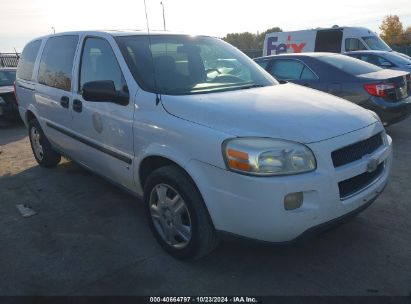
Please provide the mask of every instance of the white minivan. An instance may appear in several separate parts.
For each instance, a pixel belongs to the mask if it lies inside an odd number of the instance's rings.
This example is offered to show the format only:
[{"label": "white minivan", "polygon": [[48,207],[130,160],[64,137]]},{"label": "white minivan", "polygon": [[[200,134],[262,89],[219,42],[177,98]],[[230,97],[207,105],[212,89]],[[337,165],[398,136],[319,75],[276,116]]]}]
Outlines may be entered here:
[{"label": "white minivan", "polygon": [[221,235],[239,236],[269,242],[288,242],[335,223],[362,210],[374,201],[386,185],[392,162],[392,143],[376,114],[337,97],[289,83],[281,85],[248,57],[230,45],[216,38],[165,33],[125,32],[71,32],[42,37],[32,41],[24,48],[17,71],[16,90],[20,114],[27,126],[34,157],[42,167],[56,167],[62,154],[143,199],[151,229],[162,247],[176,258],[189,259],[202,257],[213,249]]},{"label": "white minivan", "polygon": [[317,29],[283,32],[275,32],[266,34],[263,50],[263,56],[275,55],[285,53],[318,52],[326,52],[341,53],[360,50],[370,50],[393,51],[375,32],[363,27],[343,27],[335,26],[331,28],[321,28]]}]

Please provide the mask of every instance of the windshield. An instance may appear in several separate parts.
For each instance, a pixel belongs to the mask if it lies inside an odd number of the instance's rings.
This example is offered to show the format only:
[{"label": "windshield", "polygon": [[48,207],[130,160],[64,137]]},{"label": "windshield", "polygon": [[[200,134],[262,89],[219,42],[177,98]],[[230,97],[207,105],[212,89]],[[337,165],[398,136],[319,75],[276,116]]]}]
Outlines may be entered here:
[{"label": "windshield", "polygon": [[319,60],[335,67],[349,74],[354,76],[376,72],[382,70],[381,68],[369,63],[344,55],[335,54],[333,55],[329,55],[317,56],[318,60]]},{"label": "windshield", "polygon": [[396,54],[391,52],[385,54],[386,58],[391,61],[397,65],[401,66],[406,65],[411,65],[411,59],[407,59],[404,55],[404,57],[398,54]]},{"label": "windshield", "polygon": [[218,39],[209,37],[199,37],[183,35],[153,35],[149,36],[136,35],[134,36],[116,37],[117,42],[135,79],[144,90],[163,94],[180,95],[241,89],[253,87],[266,86],[278,84],[272,77],[245,55],[232,46]]},{"label": "windshield", "polygon": [[11,86],[13,85],[16,78],[16,71],[1,71],[0,69],[0,86]]},{"label": "windshield", "polygon": [[391,49],[383,40],[376,36],[365,36],[367,37],[362,37],[362,38],[370,49],[373,50],[391,51]]}]

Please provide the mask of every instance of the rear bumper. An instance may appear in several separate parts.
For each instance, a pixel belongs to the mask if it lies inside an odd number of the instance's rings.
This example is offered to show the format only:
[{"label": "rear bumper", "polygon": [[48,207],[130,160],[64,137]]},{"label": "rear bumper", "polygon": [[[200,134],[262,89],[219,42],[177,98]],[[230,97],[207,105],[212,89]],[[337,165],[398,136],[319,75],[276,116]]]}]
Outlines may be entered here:
[{"label": "rear bumper", "polygon": [[0,103],[0,121],[14,121],[18,119],[19,117],[18,106],[10,103]]},{"label": "rear bumper", "polygon": [[372,97],[366,105],[363,105],[367,108],[377,113],[380,118],[385,126],[387,126],[401,121],[407,118],[411,113],[411,95],[405,99],[398,102],[388,102],[380,98],[376,97]]}]

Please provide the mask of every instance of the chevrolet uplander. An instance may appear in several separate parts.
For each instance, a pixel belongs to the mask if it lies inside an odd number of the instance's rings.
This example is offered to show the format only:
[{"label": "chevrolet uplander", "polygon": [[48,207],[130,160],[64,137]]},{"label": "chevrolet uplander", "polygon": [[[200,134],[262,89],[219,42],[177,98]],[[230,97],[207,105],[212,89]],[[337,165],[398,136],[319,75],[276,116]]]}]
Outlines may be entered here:
[{"label": "chevrolet uplander", "polygon": [[212,251],[222,233],[269,242],[288,242],[359,212],[373,202],[385,187],[392,163],[392,142],[376,114],[337,97],[294,84],[280,84],[248,57],[230,45],[216,38],[165,33],[129,32],[114,31],[104,32],[64,32],[39,38],[27,43],[18,66],[15,90],[21,116],[26,125],[35,159],[42,167],[56,167],[63,155],[143,199],[151,230],[162,247],[173,256],[183,259],[199,258]]}]

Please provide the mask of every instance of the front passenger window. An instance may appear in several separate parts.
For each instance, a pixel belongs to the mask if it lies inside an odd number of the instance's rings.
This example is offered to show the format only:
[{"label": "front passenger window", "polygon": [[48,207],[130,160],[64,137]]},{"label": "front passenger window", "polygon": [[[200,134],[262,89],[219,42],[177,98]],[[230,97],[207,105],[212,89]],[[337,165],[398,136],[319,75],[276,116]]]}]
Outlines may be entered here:
[{"label": "front passenger window", "polygon": [[127,94],[127,85],[111,46],[105,39],[93,37],[91,38],[87,38],[84,44],[81,61],[80,82],[80,92],[85,83],[93,81],[105,81],[110,80],[114,82],[116,91],[120,94]]}]

